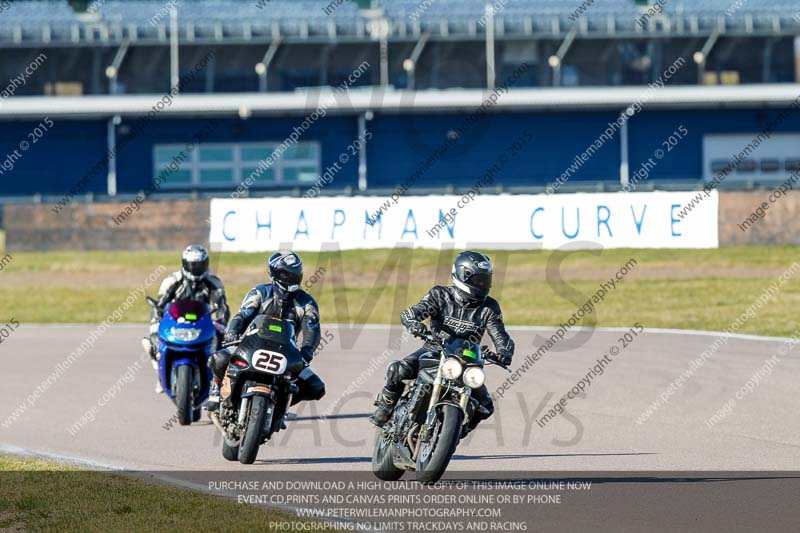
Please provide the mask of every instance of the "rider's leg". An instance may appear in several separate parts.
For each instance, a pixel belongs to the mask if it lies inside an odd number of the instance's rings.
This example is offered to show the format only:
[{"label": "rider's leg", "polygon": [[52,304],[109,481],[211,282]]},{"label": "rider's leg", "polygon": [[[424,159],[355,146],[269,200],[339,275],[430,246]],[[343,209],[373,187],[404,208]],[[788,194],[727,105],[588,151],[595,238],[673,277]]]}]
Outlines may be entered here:
[{"label": "rider's leg", "polygon": [[[157,318],[151,315],[150,334],[142,339],[142,346],[149,356],[154,370],[158,370],[157,352],[158,348],[158,334],[159,322]],[[164,392],[157,374],[157,381],[155,389],[155,393],[162,393]]]},{"label": "rider's leg", "polygon": [[213,376],[207,406],[209,412],[217,411],[219,409],[220,395],[220,385],[225,375],[232,353],[230,349],[226,348],[218,351],[210,356],[207,363],[212,372]]},{"label": "rider's leg", "polygon": [[317,374],[313,372],[310,368],[306,367],[299,375],[297,385],[300,390],[292,398],[291,406],[303,401],[320,400],[325,394],[325,384]]},{"label": "rider's leg", "polygon": [[142,339],[142,347],[149,355],[153,363],[154,368],[157,368],[157,362],[156,358],[158,343],[158,335],[159,321],[151,322],[149,330],[149,335]]},{"label": "rider's leg", "polygon": [[492,416],[494,412],[494,404],[491,396],[486,386],[484,385],[479,388],[472,391],[472,397],[478,401],[478,406],[472,418],[467,425],[465,435],[476,428],[480,422]]},{"label": "rider's leg", "polygon": [[376,410],[370,419],[374,424],[381,427],[388,421],[395,406],[404,388],[403,380],[414,379],[418,373],[419,367],[419,358],[430,350],[424,348],[420,348],[400,361],[394,361],[389,364],[387,368],[387,380],[383,389],[378,395],[375,402]]}]

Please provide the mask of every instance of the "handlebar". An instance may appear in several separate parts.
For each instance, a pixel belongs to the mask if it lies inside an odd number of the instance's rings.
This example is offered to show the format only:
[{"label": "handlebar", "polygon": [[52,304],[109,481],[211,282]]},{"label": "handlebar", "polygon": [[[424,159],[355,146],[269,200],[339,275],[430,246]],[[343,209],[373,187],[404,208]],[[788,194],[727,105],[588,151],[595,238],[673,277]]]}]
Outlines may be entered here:
[{"label": "handlebar", "polygon": [[492,354],[491,356],[487,356],[485,359],[488,363],[499,367],[502,368],[508,372],[511,373],[512,371],[509,366],[504,365],[498,360],[500,359],[496,359],[496,354]]},{"label": "handlebar", "polygon": [[429,331],[424,335],[416,335],[420,338],[428,342],[436,345],[440,347],[444,347],[444,340],[438,336]]},{"label": "handlebar", "polygon": [[[497,353],[490,350],[487,345],[482,345],[481,349],[484,356],[484,360],[488,363],[502,368],[510,373],[511,371],[510,367],[501,363],[501,358]],[[423,335],[413,335],[439,347],[444,349],[444,338],[432,333],[429,331]],[[439,335],[447,335],[443,332],[440,332]]]},{"label": "handlebar", "polygon": [[511,370],[508,366],[501,363],[500,357],[497,353],[490,350],[488,346],[485,345],[481,347],[484,355],[484,359],[490,364],[501,367],[502,368],[511,373]]}]

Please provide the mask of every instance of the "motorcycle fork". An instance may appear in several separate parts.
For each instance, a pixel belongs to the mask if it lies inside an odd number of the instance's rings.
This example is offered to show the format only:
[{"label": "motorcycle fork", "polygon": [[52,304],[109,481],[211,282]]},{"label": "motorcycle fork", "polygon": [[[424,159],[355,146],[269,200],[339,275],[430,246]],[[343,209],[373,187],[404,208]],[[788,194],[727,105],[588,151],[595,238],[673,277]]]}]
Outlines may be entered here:
[{"label": "motorcycle fork", "polygon": [[243,427],[246,416],[248,406],[250,397],[246,397],[241,399],[239,410],[237,423],[240,428]]},{"label": "motorcycle fork", "polygon": [[436,376],[434,380],[428,409],[429,417],[430,419],[430,414],[436,404],[438,403],[441,392],[442,384],[442,366],[444,359],[440,357],[440,362],[438,367]]},{"label": "motorcycle fork", "polygon": [[469,389],[465,388],[466,390],[462,391],[461,397],[460,400],[460,405],[466,416],[470,397],[471,396],[471,392]]},{"label": "motorcycle fork", "polygon": [[419,443],[423,441],[427,442],[431,436],[431,432],[434,426],[436,414],[434,408],[439,401],[442,387],[442,367],[444,360],[444,358],[440,356],[440,361],[436,376],[434,380],[425,424],[423,426],[420,430],[420,436],[418,440],[417,452],[419,448]]}]

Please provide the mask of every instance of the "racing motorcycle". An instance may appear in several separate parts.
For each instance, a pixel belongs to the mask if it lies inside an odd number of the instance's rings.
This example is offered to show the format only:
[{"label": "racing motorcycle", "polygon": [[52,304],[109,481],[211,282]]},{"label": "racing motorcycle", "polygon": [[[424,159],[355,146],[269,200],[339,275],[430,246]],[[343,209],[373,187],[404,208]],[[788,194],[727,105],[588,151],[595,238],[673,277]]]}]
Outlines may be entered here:
[{"label": "racing motorcycle", "polygon": [[415,470],[417,479],[420,483],[433,483],[439,480],[444,473],[455,450],[478,406],[478,402],[471,395],[472,390],[481,387],[485,382],[484,363],[489,363],[508,369],[500,363],[498,357],[487,348],[465,339],[458,339],[448,342],[429,333],[423,338],[438,349],[420,359],[417,380],[406,380],[404,390],[389,420],[379,431],[375,442],[372,461],[372,470],[377,478],[388,481],[400,479],[406,470]]},{"label": "racing motorcycle", "polygon": [[243,337],[224,346],[236,346],[220,389],[221,398],[219,411],[210,413],[210,418],[223,435],[222,453],[225,459],[251,465],[256,459],[260,446],[285,427],[284,418],[293,396],[298,392],[297,379],[306,364],[296,343],[294,323],[275,317],[258,316]]},{"label": "racing motorcycle", "polygon": [[[182,425],[189,425],[200,420],[203,405],[208,398],[212,374],[207,365],[207,359],[215,350],[217,329],[212,319],[209,306],[205,303],[189,300],[176,300],[166,305],[159,327],[157,355],[159,380],[166,395],[176,404],[178,411],[178,422]],[[148,304],[155,308],[157,304],[153,298],[146,297]]]}]

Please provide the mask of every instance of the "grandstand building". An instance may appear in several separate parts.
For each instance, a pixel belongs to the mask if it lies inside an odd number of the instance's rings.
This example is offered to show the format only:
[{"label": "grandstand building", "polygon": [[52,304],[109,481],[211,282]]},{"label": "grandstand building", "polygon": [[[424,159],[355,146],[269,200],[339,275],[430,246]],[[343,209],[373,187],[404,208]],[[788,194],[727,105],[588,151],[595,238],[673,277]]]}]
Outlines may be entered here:
[{"label": "grandstand building", "polygon": [[[345,0],[98,0],[88,3],[24,0],[12,2],[0,13],[1,79],[8,80],[0,90],[0,175],[4,180],[0,202],[82,201],[147,193],[164,197],[277,194],[301,196],[327,175],[319,194],[385,194],[426,166],[416,187],[421,192],[465,189],[475,182],[487,162],[515,138],[529,131],[535,140],[505,166],[492,191],[640,190],[700,187],[728,164],[732,154],[767,130],[769,141],[733,169],[722,187],[751,187],[780,180],[800,168],[800,117],[797,113],[800,6],[792,0],[750,0],[733,5],[727,0],[599,0],[595,2],[552,0]],[[34,131],[27,150],[19,146]],[[476,116],[468,130],[458,128]]]}]

